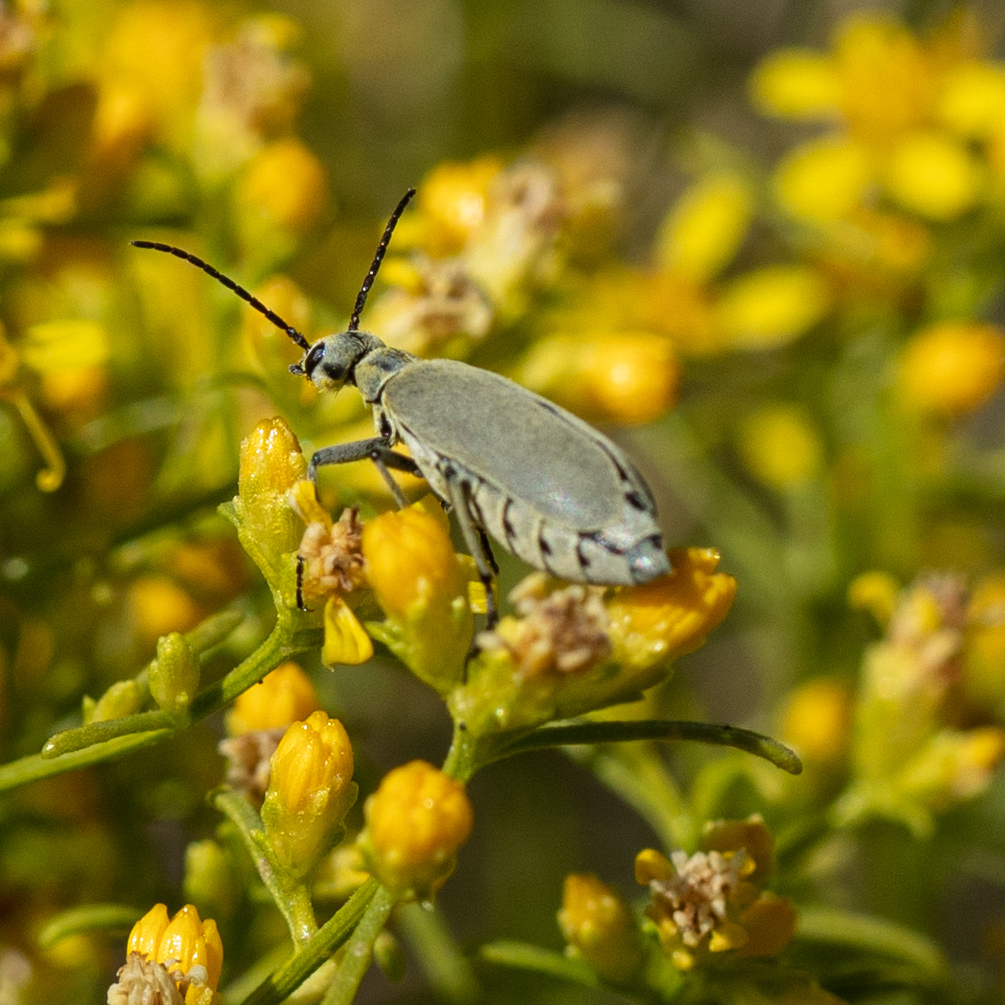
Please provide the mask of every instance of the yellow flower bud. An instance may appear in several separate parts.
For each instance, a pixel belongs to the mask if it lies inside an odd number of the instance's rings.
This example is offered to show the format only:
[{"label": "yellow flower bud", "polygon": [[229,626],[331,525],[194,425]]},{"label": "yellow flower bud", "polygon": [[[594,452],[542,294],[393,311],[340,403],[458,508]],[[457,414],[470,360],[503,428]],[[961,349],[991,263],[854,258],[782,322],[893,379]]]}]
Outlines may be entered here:
[{"label": "yellow flower bud", "polygon": [[285,727],[295,721],[305,719],[319,707],[318,697],[310,678],[296,663],[286,662],[274,669],[260,682],[239,695],[227,717],[227,733],[233,737],[252,731]]},{"label": "yellow flower bud", "polygon": [[129,715],[139,711],[144,699],[141,689],[134,679],[114,682],[97,701],[85,696],[83,702],[85,723],[104,721]]},{"label": "yellow flower bud", "polygon": [[223,947],[215,921],[207,919],[204,923],[191,903],[180,910],[169,921],[165,905],[157,904],[134,925],[127,941],[127,950],[130,961],[137,959],[160,965],[164,969],[159,973],[127,964],[119,973],[119,982],[109,991],[109,1002],[141,1000],[139,996],[131,997],[128,992],[129,986],[158,984],[167,978],[173,981],[188,1001],[201,1003],[212,998],[205,991],[215,991],[221,974],[223,958]]},{"label": "yellow flower bud", "polygon": [[971,208],[981,194],[983,179],[980,169],[965,147],[949,136],[941,133],[919,131],[907,135],[892,150],[885,165],[885,185],[892,198],[905,208],[927,219],[938,221],[954,220]]},{"label": "yellow flower bud", "polygon": [[200,665],[191,647],[179,633],[173,632],[159,638],[157,642],[157,654],[149,669],[148,680],[151,695],[161,710],[174,714],[184,712],[197,692],[200,676]]},{"label": "yellow flower bud", "polygon": [[821,677],[801,685],[787,699],[783,713],[782,740],[791,746],[808,762],[826,765],[840,763],[846,755],[850,738],[852,710],[852,696],[847,686],[836,679]]},{"label": "yellow flower bud", "polygon": [[432,765],[418,760],[391,770],[364,806],[366,826],[361,845],[375,875],[392,891],[426,898],[444,883],[455,867],[457,852],[469,837],[473,824],[473,808],[462,785]]},{"label": "yellow flower bud", "polygon": [[619,589],[607,604],[609,620],[608,633],[614,646],[614,660],[636,670],[667,662],[699,647],[708,633],[726,616],[735,595],[736,581],[732,576],[715,571],[720,561],[719,553],[713,549],[672,549],[669,554],[673,572],[648,584]]},{"label": "yellow flower bud", "polygon": [[823,450],[819,436],[806,411],[796,406],[779,404],[761,409],[746,418],[740,432],[740,453],[748,470],[764,483],[774,488],[785,490],[803,485],[819,474]]},{"label": "yellow flower bud", "polygon": [[436,503],[422,502],[404,509],[386,512],[364,524],[362,541],[366,577],[390,624],[380,636],[416,675],[442,692],[460,677],[474,626],[467,598],[468,578],[454,552],[446,519]]},{"label": "yellow flower bud", "polygon": [[318,709],[302,722],[295,722],[288,728],[272,758],[271,775],[262,810],[262,818],[276,861],[292,875],[302,877],[311,871],[333,840],[356,797],[357,787],[351,780],[353,771],[353,752],[348,736],[341,723]]},{"label": "yellow flower bud", "polygon": [[922,802],[928,807],[936,811],[944,810],[954,803],[972,798],[984,791],[991,781],[995,770],[1005,754],[1005,731],[995,725],[966,731],[943,730],[933,736],[925,747],[905,765],[904,770],[896,780],[898,789]]},{"label": "yellow flower bud", "polygon": [[831,294],[823,278],[811,267],[800,265],[777,265],[755,269],[732,281],[723,290],[716,306],[717,323],[731,344],[738,349],[769,349],[789,342],[815,325],[825,316],[831,305]]},{"label": "yellow flower bud", "polygon": [[294,236],[302,236],[318,221],[327,204],[327,176],[324,168],[315,154],[299,139],[289,137],[270,144],[255,156],[237,187],[236,196],[239,218],[248,245],[274,231],[286,232]]},{"label": "yellow flower bud", "polygon": [[840,95],[840,83],[833,59],[809,49],[790,48],[778,50],[768,55],[755,69],[749,81],[749,91],[753,104],[763,114],[792,119],[813,121],[836,117]]},{"label": "yellow flower bud", "polygon": [[618,893],[595,876],[586,874],[569,874],[564,881],[562,907],[558,913],[558,921],[571,953],[583,958],[605,979],[616,984],[630,980],[642,966],[643,956],[639,931],[628,904]]},{"label": "yellow flower bud", "polygon": [[[233,503],[241,544],[263,572],[274,590],[280,585],[284,571],[281,556],[296,551],[303,533],[303,525],[296,511],[291,507],[288,494],[295,484],[306,477],[307,464],[295,436],[284,419],[278,417],[260,422],[241,445],[238,485],[239,492]],[[286,584],[292,594],[293,582]]]},{"label": "yellow flower bud", "polygon": [[185,632],[194,627],[200,619],[199,608],[187,593],[170,578],[160,575],[139,576],[129,587],[128,599],[138,637],[145,644],[151,644],[158,638],[172,632]]},{"label": "yellow flower bud", "polygon": [[897,388],[901,400],[907,407],[923,412],[957,415],[969,413],[984,404],[1000,386],[1005,375],[1005,333],[996,325],[961,319],[932,324],[915,333],[903,348],[898,365]]}]

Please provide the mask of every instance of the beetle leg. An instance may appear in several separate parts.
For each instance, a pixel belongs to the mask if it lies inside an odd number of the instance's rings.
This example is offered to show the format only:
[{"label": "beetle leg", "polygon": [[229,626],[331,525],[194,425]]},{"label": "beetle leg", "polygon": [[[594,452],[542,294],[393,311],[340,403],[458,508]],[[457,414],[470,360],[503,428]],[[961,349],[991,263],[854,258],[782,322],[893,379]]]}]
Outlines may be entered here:
[{"label": "beetle leg", "polygon": [[317,484],[317,469],[322,466],[346,463],[367,459],[371,459],[378,463],[382,462],[386,468],[393,468],[413,474],[419,474],[419,468],[412,459],[396,452],[391,449],[386,439],[379,437],[321,448],[312,455],[307,474],[309,479]]},{"label": "beetle leg", "polygon": [[373,450],[370,456],[382,477],[390,490],[398,505],[399,509],[403,509],[408,505],[408,501],[398,484],[391,475],[384,458],[378,450]]},{"label": "beetle leg", "polygon": [[456,477],[456,472],[451,468],[447,468],[444,473],[451,504],[456,515],[465,542],[475,562],[479,577],[486,590],[486,629],[491,630],[498,623],[498,615],[493,588],[495,576],[493,569],[495,565],[490,549],[483,547],[484,533],[474,520],[471,512],[469,490],[467,485]]}]

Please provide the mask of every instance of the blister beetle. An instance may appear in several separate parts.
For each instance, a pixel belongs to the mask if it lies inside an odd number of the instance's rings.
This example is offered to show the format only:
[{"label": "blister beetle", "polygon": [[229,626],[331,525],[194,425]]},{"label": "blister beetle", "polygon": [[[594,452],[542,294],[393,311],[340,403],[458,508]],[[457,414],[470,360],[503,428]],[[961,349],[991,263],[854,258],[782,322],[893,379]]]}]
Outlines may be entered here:
[{"label": "blister beetle", "polygon": [[[622,449],[578,417],[501,375],[446,359],[426,360],[386,345],[377,336],[359,329],[360,316],[398,220],[416,190],[410,188],[392,213],[356,300],[347,330],[309,343],[304,336],[239,285],[196,256],[172,246],[150,241],[132,241],[136,247],[169,253],[206,271],[282,330],[305,352],[301,362],[290,367],[292,373],[305,376],[320,390],[338,392],[346,383],[357,387],[373,413],[377,437],[315,451],[307,472],[315,482],[319,466],[372,459],[401,507],[408,503],[389,468],[421,475],[444,505],[454,512],[487,592],[489,627],[498,620],[491,586],[497,569],[486,534],[532,566],[565,580],[608,585],[642,584],[670,572],[651,491]],[[408,448],[410,457],[392,450],[399,441]]]}]

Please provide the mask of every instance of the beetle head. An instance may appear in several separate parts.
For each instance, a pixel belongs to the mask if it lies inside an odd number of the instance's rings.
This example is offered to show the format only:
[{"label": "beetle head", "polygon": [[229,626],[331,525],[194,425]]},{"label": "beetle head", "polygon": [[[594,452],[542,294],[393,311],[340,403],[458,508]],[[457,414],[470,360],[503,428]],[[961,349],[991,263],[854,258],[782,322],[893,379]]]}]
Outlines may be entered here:
[{"label": "beetle head", "polygon": [[310,346],[301,362],[290,366],[291,373],[305,376],[320,390],[336,392],[346,383],[355,384],[355,367],[360,360],[375,349],[382,348],[384,344],[374,336],[366,332],[347,331],[323,337]]}]

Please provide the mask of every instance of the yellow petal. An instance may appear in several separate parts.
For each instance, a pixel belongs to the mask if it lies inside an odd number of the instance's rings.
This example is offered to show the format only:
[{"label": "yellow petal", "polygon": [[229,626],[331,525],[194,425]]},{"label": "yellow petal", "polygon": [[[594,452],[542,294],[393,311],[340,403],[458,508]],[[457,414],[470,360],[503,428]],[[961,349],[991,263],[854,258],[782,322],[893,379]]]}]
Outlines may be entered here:
[{"label": "yellow petal", "polygon": [[756,67],[750,79],[749,89],[752,102],[762,114],[800,120],[819,120],[836,116],[839,94],[839,83],[833,62],[829,57],[809,49],[791,48],[779,50],[771,54]]},{"label": "yellow petal", "polygon": [[705,281],[715,276],[731,261],[745,238],[753,215],[754,201],[751,186],[740,176],[731,172],[721,172],[701,179],[686,190],[664,220],[657,238],[656,255],[661,267],[692,281]]},{"label": "yellow petal", "polygon": [[795,148],[780,160],[775,170],[773,181],[774,194],[779,205],[792,215],[821,223],[830,222],[843,218],[863,202],[872,178],[871,162],[865,147],[849,137],[834,135],[807,142]]},{"label": "yellow petal", "polygon": [[943,82],[943,89],[938,99],[935,111],[937,119],[951,131],[968,138],[987,138],[1005,123],[1005,67],[1000,63],[970,61],[958,65],[949,70]]},{"label": "yellow petal", "polygon": [[724,291],[717,305],[717,320],[728,339],[738,348],[763,349],[772,348],[790,341],[817,323],[829,309],[831,297],[827,285],[817,272],[807,266],[797,265],[777,265],[756,269],[734,280]]},{"label": "yellow petal", "polygon": [[295,483],[288,493],[288,500],[291,506],[306,524],[321,522],[329,531],[333,523],[331,516],[318,501],[316,486],[309,479],[301,479]]},{"label": "yellow petal", "polygon": [[885,185],[891,196],[905,208],[930,220],[947,221],[955,219],[972,207],[980,195],[983,179],[977,163],[964,147],[949,135],[933,131],[917,131],[906,136],[892,151],[886,169]]},{"label": "yellow petal", "polygon": [[329,598],[325,606],[324,619],[324,642],[322,654],[323,661],[328,667],[338,664],[349,665],[359,665],[368,661],[373,655],[373,647],[371,639],[343,598],[336,595]]}]

